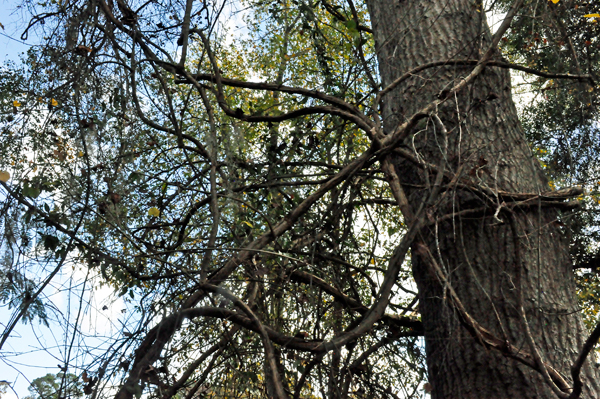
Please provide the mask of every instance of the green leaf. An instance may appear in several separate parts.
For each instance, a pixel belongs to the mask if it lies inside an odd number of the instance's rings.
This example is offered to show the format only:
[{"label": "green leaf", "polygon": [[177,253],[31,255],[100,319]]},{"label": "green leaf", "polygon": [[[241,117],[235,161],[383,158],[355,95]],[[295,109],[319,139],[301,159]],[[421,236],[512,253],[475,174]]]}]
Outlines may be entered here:
[{"label": "green leaf", "polygon": [[57,248],[60,243],[60,241],[58,237],[51,235],[49,235],[41,234],[44,247],[47,250],[53,251]]},{"label": "green leaf", "polygon": [[127,178],[127,181],[132,182],[132,183],[137,181],[141,179],[142,178],[142,174],[138,172],[134,171],[132,172],[131,172]]},{"label": "green leaf", "polygon": [[36,198],[40,195],[40,191],[41,192],[39,188],[30,186],[27,182],[23,188],[22,192],[24,196],[35,199]]}]

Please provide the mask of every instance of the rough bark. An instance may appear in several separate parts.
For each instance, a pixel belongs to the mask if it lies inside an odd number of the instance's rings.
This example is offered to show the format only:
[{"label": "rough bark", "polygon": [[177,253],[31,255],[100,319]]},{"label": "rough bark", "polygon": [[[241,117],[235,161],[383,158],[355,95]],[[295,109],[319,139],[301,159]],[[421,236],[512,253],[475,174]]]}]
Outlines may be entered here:
[{"label": "rough bark", "polygon": [[[454,185],[444,202],[432,205],[427,213],[430,220],[469,209],[487,207],[484,212],[462,217],[458,215],[433,224],[420,236],[445,271],[451,284],[469,313],[483,326],[516,347],[532,352],[525,335],[526,327],[520,315],[520,307],[524,309],[532,336],[543,360],[562,373],[566,381],[571,384],[570,369],[587,335],[579,314],[567,243],[555,221],[559,214],[554,208],[534,206],[495,214],[503,199],[492,196],[485,200],[472,191]],[[525,139],[511,95],[509,71],[489,66],[475,81],[440,107],[437,113],[448,131],[449,144],[447,154],[442,154],[439,130],[431,120],[418,127],[404,145],[430,163],[437,164],[442,158],[450,173],[461,173],[463,179],[493,192],[500,190],[522,193],[537,193],[549,190],[546,180]],[[413,255],[413,268],[419,291],[419,306],[424,325],[428,367],[433,398],[556,398],[540,373],[479,345],[461,324],[447,301],[447,292],[429,272],[422,259]],[[413,68],[436,61],[479,58],[488,48],[491,36],[479,2],[471,0],[431,0],[407,1],[369,0],[369,5],[383,87]],[[430,68],[409,79],[388,94],[383,101],[384,128],[389,132],[420,108],[457,83],[471,71],[472,66],[453,66]],[[398,157],[393,163],[414,209],[426,198],[435,176]],[[582,398],[600,398],[600,388],[592,358],[582,372],[584,387]]]}]

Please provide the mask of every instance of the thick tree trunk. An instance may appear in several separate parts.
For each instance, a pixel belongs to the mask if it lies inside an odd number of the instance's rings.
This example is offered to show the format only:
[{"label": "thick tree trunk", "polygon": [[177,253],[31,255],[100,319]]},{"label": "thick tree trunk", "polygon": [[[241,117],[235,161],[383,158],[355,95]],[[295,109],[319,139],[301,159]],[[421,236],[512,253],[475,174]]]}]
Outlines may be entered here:
[{"label": "thick tree trunk", "polygon": [[[520,311],[522,305],[536,346],[545,362],[552,365],[571,384],[570,369],[587,335],[578,312],[567,242],[554,222],[558,214],[555,209],[535,206],[515,209],[514,214],[499,213],[488,203],[487,212],[449,218],[426,229],[421,237],[447,274],[449,281],[468,312],[483,326],[500,338],[509,340],[514,347],[531,352]],[[440,107],[438,114],[449,133],[449,147],[444,159],[449,172],[462,174],[464,179],[493,191],[501,190],[520,193],[537,193],[549,190],[547,183],[525,140],[511,96],[510,78],[508,71],[489,66],[475,81]],[[539,373],[495,351],[487,350],[476,342],[462,325],[447,300],[447,288],[431,277],[423,260],[413,255],[413,269],[419,290],[420,308],[424,325],[429,376],[433,389],[432,398],[556,398]],[[490,33],[478,0],[369,0],[369,5],[383,87],[411,69],[435,61],[479,58],[489,47]],[[384,98],[384,126],[387,132],[466,76],[473,67],[463,66],[447,66],[428,69],[409,79]],[[434,177],[402,159],[395,159],[395,169],[407,191],[410,204],[416,209],[427,195],[429,183]],[[431,120],[418,128],[405,145],[427,161],[437,164],[442,156],[439,131]],[[471,191],[455,186],[445,202],[427,212],[430,220],[449,214],[484,206],[485,202]],[[591,357],[582,373],[585,388],[581,398],[600,398],[600,388]],[[511,217],[516,227],[516,237],[511,228]],[[503,199],[491,198],[500,205]]]}]

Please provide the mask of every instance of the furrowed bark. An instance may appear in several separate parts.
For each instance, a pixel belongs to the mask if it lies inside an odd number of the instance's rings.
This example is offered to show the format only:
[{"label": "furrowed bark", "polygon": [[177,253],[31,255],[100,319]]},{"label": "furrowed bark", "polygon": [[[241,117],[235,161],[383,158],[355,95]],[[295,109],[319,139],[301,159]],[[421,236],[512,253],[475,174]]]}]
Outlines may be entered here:
[{"label": "furrowed bark", "polygon": [[[513,210],[516,235],[498,210],[503,206],[502,192],[541,194],[548,191],[547,181],[526,142],[511,95],[510,77],[508,70],[488,65],[483,73],[438,107],[436,112],[448,132],[447,153],[443,149],[443,139],[432,118],[422,120],[402,144],[402,150],[411,152],[418,159],[433,165],[443,164],[449,176],[461,171],[463,178],[491,193],[497,205],[491,206],[469,190],[457,186],[426,212],[432,222],[441,215],[456,214],[456,217],[445,217],[423,229],[421,238],[444,271],[451,286],[468,313],[483,327],[498,337],[506,337],[512,347],[530,349],[531,337],[542,361],[560,373],[571,387],[570,370],[587,336],[578,311],[567,242],[553,222],[559,214],[554,206],[532,206]],[[419,291],[419,306],[424,324],[428,367],[433,398],[557,398],[556,394],[539,372],[496,351],[484,349],[462,324],[448,297],[448,289],[430,274],[417,251],[413,251],[413,268]],[[468,0],[443,0],[401,1],[369,0],[368,4],[376,43],[382,86],[386,87],[408,72],[423,65],[457,59],[480,59],[491,45],[491,37],[480,2]],[[442,97],[473,70],[471,66],[451,64],[431,66],[404,80],[381,98],[385,134],[389,134],[424,106]],[[421,168],[399,156],[392,156],[391,160],[412,208],[417,208],[434,189],[435,171]],[[581,372],[583,399],[600,397],[598,375],[588,359]],[[459,212],[480,207],[488,210],[473,216],[460,216]],[[519,295],[527,322],[523,323]],[[501,59],[495,53],[492,63]]]}]

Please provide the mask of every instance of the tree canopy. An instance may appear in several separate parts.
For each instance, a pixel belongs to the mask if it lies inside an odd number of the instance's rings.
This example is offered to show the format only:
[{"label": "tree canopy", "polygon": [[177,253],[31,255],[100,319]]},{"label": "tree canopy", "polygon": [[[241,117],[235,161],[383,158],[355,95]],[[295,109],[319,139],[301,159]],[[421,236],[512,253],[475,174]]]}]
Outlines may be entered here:
[{"label": "tree canopy", "polygon": [[83,396],[81,389],[79,389],[77,376],[73,374],[67,374],[63,373],[53,374],[48,373],[45,376],[34,379],[28,389],[30,393],[25,399],[58,399],[59,397],[80,398]]},{"label": "tree canopy", "polygon": [[[600,5],[590,1],[463,1],[484,19],[481,43],[488,44],[485,15],[495,15],[495,43],[467,59],[431,59],[426,65],[404,73],[393,86],[442,66],[511,70],[522,123],[530,148],[549,180],[543,192],[516,195],[490,187],[480,175],[493,173],[486,159],[438,161],[413,143],[422,133],[448,126],[434,108],[401,121],[396,130],[384,132],[386,97],[393,87],[382,84],[371,18],[366,2],[349,0],[185,0],[50,0],[20,4],[31,17],[21,37],[36,36],[41,44],[30,49],[19,64],[6,64],[0,71],[0,165],[1,235],[0,300],[13,314],[3,325],[0,348],[9,344],[16,323],[40,323],[64,328],[60,363],[69,373],[68,384],[53,385],[57,398],[68,396],[67,385],[93,397],[249,397],[411,398],[429,391],[421,315],[411,259],[418,230],[450,219],[439,203],[460,184],[491,203],[486,205],[499,223],[510,224],[507,213],[532,205],[561,210],[552,222],[569,240],[581,310],[590,332],[596,325],[600,308],[599,249],[600,174],[598,125],[600,49],[598,34]],[[404,182],[388,164],[391,154],[426,171],[429,187],[421,209],[409,209],[402,197]],[[439,104],[454,104],[459,84],[439,93]],[[49,291],[64,292],[69,308],[56,306]],[[94,336],[95,323],[113,323],[110,333]],[[466,112],[495,99],[492,91],[487,98],[475,98]],[[99,288],[113,293],[103,303],[93,300]]]}]

